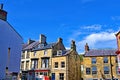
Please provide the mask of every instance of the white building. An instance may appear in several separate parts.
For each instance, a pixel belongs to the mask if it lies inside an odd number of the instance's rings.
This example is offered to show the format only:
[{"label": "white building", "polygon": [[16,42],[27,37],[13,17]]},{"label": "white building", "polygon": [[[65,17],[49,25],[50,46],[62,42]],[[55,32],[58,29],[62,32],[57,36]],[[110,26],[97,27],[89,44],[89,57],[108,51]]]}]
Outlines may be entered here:
[{"label": "white building", "polygon": [[2,9],[2,5],[0,5],[0,80],[4,79],[6,76],[6,72],[14,76],[14,75],[18,75],[18,74],[20,70],[20,62],[21,56],[22,42],[22,38],[9,23],[6,21],[7,17],[7,12]]}]

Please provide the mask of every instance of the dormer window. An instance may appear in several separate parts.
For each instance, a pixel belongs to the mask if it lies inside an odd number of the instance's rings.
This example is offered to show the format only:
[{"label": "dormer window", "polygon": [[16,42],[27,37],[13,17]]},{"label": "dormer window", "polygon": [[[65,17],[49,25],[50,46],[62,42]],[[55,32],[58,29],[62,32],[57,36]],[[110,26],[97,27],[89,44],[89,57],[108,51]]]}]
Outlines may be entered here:
[{"label": "dormer window", "polygon": [[44,46],[44,44],[40,44],[39,43],[38,48],[43,48]]},{"label": "dormer window", "polygon": [[57,56],[61,56],[62,54],[62,50],[58,50],[57,52]]}]

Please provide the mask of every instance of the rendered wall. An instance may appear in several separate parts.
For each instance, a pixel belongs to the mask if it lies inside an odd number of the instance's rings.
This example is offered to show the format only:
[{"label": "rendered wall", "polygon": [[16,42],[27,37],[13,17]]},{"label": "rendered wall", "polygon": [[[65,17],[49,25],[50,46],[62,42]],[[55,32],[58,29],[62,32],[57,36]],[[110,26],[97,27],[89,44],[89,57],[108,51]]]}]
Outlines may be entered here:
[{"label": "rendered wall", "polygon": [[10,48],[10,58],[8,68],[10,72],[19,72],[20,68],[20,61],[21,55],[22,43],[22,39],[18,33],[10,26],[7,22],[0,19],[0,79],[3,79],[5,76],[5,72],[8,60],[8,48]]}]

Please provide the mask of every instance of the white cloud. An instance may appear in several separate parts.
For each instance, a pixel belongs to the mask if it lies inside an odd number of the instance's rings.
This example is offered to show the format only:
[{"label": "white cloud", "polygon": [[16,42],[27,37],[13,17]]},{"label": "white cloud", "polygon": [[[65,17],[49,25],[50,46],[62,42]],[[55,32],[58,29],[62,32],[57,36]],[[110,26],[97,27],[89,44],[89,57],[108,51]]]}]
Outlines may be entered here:
[{"label": "white cloud", "polygon": [[112,16],[112,18],[111,16],[112,20],[117,21],[115,20],[120,20],[120,16]]},{"label": "white cloud", "polygon": [[85,26],[81,27],[84,29],[95,30],[101,30],[102,25],[98,24],[93,24],[95,25]]},{"label": "white cloud", "polygon": [[93,0],[81,0],[82,3],[85,3],[95,1]]},{"label": "white cloud", "polygon": [[[91,48],[104,48],[107,47],[105,48],[109,48],[112,47],[110,48],[115,48],[116,46],[115,42],[116,43],[115,33],[117,32],[110,32],[112,33],[108,32],[102,32],[98,33],[94,33],[89,35],[84,38],[84,40],[78,41],[77,42],[78,51],[83,50],[84,50],[84,46],[87,42]],[[103,45],[103,43],[104,43],[104,44]],[[109,43],[109,44],[108,45],[108,43]],[[112,43],[113,43],[113,44],[112,45]],[[108,47],[108,46],[109,46],[110,47]]]}]

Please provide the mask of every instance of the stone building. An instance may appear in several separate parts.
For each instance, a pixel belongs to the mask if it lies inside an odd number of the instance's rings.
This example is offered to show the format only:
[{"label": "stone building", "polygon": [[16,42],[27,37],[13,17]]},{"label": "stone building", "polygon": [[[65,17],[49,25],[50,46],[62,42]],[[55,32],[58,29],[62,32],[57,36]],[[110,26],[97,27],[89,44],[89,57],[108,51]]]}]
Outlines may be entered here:
[{"label": "stone building", "polygon": [[[22,54],[21,64],[21,68],[22,78],[24,79],[33,80],[34,78],[41,77],[46,77],[53,80],[79,80],[80,78],[80,60],[77,52],[76,51],[76,46],[74,41],[72,41],[71,48],[70,50],[66,50],[64,46],[62,38],[58,38],[57,42],[49,43],[47,43],[45,35],[40,35],[40,37],[39,41],[30,40],[29,38],[28,43],[23,45]],[[59,66],[58,67],[58,68],[55,67]]]},{"label": "stone building", "polygon": [[52,80],[80,80],[80,74],[81,76],[80,71],[80,59],[78,53],[76,51],[76,46],[74,41],[72,41],[71,44],[71,49],[69,50],[61,50],[61,49],[56,52],[57,53],[53,55],[52,60],[52,65],[51,72]]},{"label": "stone building", "polygon": [[103,49],[99,50],[95,49],[89,49],[88,43],[87,45],[86,43],[85,48],[84,61],[83,59],[84,63],[83,62],[84,66],[84,70],[83,75],[84,80],[92,80],[90,79],[95,80],[101,80],[105,79],[109,80],[107,79],[111,80],[111,79],[115,80],[119,80],[120,78],[120,73],[118,69],[118,64],[117,55],[115,54],[116,50],[112,49],[114,50],[110,49]]}]

